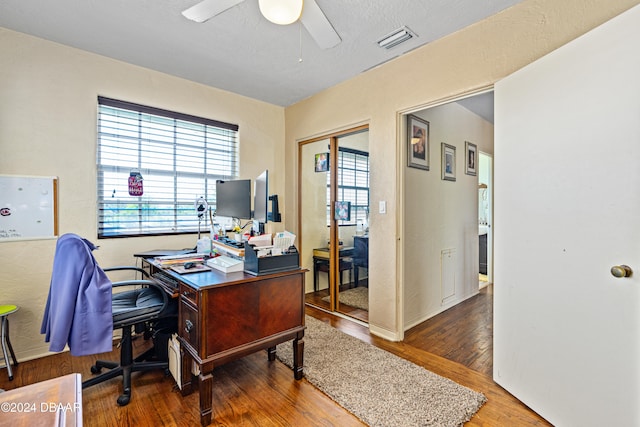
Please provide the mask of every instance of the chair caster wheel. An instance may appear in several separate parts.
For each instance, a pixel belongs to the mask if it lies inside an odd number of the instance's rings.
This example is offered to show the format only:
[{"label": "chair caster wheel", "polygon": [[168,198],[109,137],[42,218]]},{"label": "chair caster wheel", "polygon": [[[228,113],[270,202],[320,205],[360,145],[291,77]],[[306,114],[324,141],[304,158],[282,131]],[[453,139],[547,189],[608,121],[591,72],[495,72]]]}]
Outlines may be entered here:
[{"label": "chair caster wheel", "polygon": [[130,402],[130,395],[122,394],[124,395],[120,395],[117,400],[117,404],[120,406],[125,406],[129,404]]},{"label": "chair caster wheel", "polygon": [[92,374],[97,374],[101,372],[101,368],[95,365],[92,365],[90,369]]}]

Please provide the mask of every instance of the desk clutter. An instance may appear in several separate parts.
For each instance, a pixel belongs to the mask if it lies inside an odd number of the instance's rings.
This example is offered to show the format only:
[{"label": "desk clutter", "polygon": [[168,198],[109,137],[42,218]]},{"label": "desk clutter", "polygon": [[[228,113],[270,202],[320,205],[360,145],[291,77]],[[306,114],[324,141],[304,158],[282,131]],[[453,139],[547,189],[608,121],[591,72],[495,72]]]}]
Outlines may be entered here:
[{"label": "desk clutter", "polygon": [[199,239],[194,253],[181,253],[173,255],[156,256],[153,260],[154,264],[163,269],[169,269],[179,274],[187,274],[205,272],[214,269],[223,273],[245,272],[254,275],[268,274],[283,271],[299,269],[299,253],[294,245],[296,236],[289,232],[285,231],[273,234],[264,234],[251,237],[247,239],[236,239],[224,236],[217,236],[213,239],[206,237]]},{"label": "desk clutter", "polygon": [[225,273],[240,272],[244,270],[244,261],[224,255],[220,255],[215,257],[211,258],[206,261],[207,266],[214,268]]}]

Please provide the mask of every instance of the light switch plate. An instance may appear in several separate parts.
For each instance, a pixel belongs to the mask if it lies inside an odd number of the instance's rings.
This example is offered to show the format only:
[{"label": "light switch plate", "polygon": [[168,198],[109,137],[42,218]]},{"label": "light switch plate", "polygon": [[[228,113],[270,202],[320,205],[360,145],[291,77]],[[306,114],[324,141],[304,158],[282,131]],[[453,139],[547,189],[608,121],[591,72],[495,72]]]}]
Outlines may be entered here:
[{"label": "light switch plate", "polygon": [[380,201],[379,204],[379,213],[382,214],[386,214],[386,201]]}]

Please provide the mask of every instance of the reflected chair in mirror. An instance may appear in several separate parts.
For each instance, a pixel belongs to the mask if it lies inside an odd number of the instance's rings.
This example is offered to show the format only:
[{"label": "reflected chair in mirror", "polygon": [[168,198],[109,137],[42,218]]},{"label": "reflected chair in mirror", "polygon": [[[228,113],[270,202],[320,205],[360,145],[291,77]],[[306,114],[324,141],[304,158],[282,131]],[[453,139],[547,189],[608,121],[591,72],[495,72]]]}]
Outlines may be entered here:
[{"label": "reflected chair in mirror", "polygon": [[[319,280],[319,272],[324,272],[329,273],[330,269],[329,268],[330,264],[328,259],[322,259],[314,257],[314,292],[318,292]],[[339,275],[340,287],[342,288],[344,283],[343,276],[344,271],[349,271],[349,284],[351,281],[351,274],[352,264],[350,258],[341,258],[339,261]]]},{"label": "reflected chair in mirror", "polygon": [[[369,241],[368,237],[358,236],[354,236],[354,248],[353,252],[352,261],[354,272],[354,282],[356,287],[360,285],[359,278],[360,268],[364,268],[368,269],[368,245]],[[365,285],[368,286],[368,280]]]},{"label": "reflected chair in mirror", "polygon": [[72,355],[81,356],[112,351],[114,330],[121,329],[120,363],[98,360],[91,368],[92,374],[99,374],[104,367],[110,370],[82,382],[83,389],[122,375],[122,393],[116,400],[120,406],[128,405],[131,398],[131,376],[133,372],[162,369],[168,374],[168,360],[157,360],[155,346],[138,357],[133,357],[133,330],[144,333],[145,338],[161,333],[169,333],[177,328],[177,305],[158,284],[149,280],[141,279],[112,282],[104,272],[129,270],[146,276],[146,271],[136,267],[117,267],[101,269],[92,253],[96,246],[74,234],[65,234],[59,238],[56,247],[51,283],[41,331],[45,335],[45,341],[50,343],[50,351],[62,351],[67,344]]}]

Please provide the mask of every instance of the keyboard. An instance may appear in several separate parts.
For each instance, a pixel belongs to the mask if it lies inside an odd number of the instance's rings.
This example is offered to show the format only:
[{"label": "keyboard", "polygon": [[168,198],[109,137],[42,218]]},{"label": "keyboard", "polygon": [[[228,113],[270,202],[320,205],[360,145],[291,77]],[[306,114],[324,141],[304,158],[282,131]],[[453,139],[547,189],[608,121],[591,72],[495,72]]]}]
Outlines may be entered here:
[{"label": "keyboard", "polygon": [[179,282],[175,279],[169,275],[161,271],[158,271],[151,276],[157,281],[171,289],[177,289],[179,285]]}]

